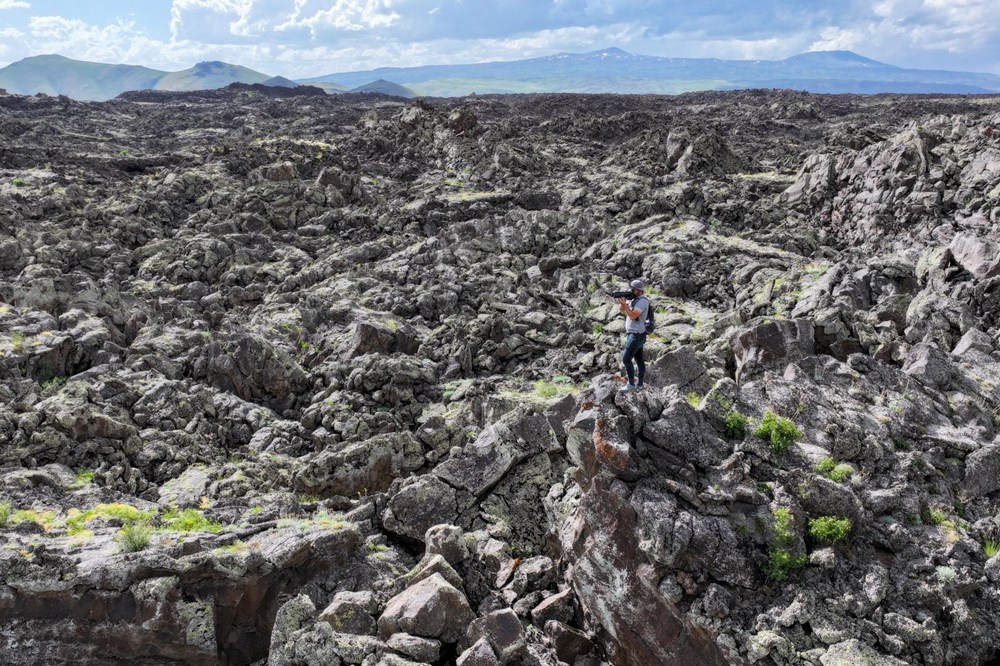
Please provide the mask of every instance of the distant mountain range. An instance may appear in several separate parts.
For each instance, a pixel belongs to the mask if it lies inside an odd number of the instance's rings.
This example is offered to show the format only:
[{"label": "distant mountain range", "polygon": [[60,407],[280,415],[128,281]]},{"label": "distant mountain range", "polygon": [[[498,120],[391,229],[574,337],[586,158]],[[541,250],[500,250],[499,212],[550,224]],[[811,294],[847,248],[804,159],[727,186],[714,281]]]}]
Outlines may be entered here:
[{"label": "distant mountain range", "polygon": [[[260,84],[285,87],[294,87],[301,84],[284,77],[267,75],[242,66],[216,61],[201,62],[191,68],[176,72],[161,71],[140,66],[106,64],[74,60],[58,55],[43,55],[26,58],[0,69],[0,87],[12,93],[29,95],[39,93],[62,95],[81,100],[101,101],[113,98],[126,91],[144,90],[185,91],[221,88],[233,83]],[[405,97],[415,97],[414,92],[398,84],[378,80],[374,77],[365,80],[358,90],[351,90],[335,84],[317,86],[331,93],[342,92],[379,92]]]},{"label": "distant mountain range", "polygon": [[574,92],[579,93],[649,93],[674,94],[688,91],[757,88],[783,88],[825,93],[1000,93],[1000,77],[991,74],[902,68],[872,60],[848,51],[808,52],[777,61],[759,60],[750,61],[697,58],[671,58],[631,54],[615,47],[581,54],[566,53],[525,60],[458,65],[442,65],[341,72],[294,81],[280,76],[270,76],[241,66],[215,61],[203,62],[180,72],[167,72],[139,66],[83,62],[56,55],[31,56],[0,69],[0,87],[17,94],[61,94],[81,100],[107,100],[129,90],[155,90],[184,91],[219,88],[234,83],[260,84],[290,87],[301,84],[315,85],[329,93],[374,92],[402,97],[429,96],[457,96],[476,93]]},{"label": "distant mountain range", "polygon": [[758,60],[751,61],[696,58],[671,58],[631,54],[616,47],[580,54],[564,53],[534,59],[462,65],[443,65],[403,68],[381,68],[367,71],[341,72],[300,80],[304,82],[331,81],[350,87],[378,78],[406,86],[421,95],[454,96],[477,93],[570,92],[662,93],[674,94],[688,91],[755,88],[784,88],[827,93],[983,93],[1000,92],[1000,77],[988,74],[899,68],[846,51],[809,52],[778,61]]}]

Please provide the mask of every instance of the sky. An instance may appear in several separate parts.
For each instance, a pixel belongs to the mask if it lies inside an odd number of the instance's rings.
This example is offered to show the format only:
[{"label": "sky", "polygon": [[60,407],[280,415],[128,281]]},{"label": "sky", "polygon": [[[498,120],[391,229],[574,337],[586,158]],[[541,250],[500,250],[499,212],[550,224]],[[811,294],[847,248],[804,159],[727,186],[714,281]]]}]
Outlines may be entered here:
[{"label": "sky", "polygon": [[204,60],[221,60],[246,66],[271,75],[303,77],[386,66],[462,63],[528,58],[562,52],[584,52],[615,46],[634,53],[665,56],[776,60],[810,50],[846,50],[902,67],[1000,73],[1000,0],[312,0],[0,0],[0,66],[33,55],[55,53],[82,60],[143,65],[177,71]]}]

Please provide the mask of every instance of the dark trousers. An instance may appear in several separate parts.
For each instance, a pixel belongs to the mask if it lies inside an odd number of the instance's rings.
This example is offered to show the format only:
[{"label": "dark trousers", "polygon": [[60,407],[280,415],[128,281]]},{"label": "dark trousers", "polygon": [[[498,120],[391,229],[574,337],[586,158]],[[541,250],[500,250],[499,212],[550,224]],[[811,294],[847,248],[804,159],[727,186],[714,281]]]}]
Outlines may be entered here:
[{"label": "dark trousers", "polygon": [[[646,338],[646,334],[629,333],[627,336],[622,357],[629,383],[635,385],[636,367],[638,371],[638,385],[642,386],[645,373],[645,366],[643,348]],[[633,366],[633,359],[635,362],[635,369]]]}]

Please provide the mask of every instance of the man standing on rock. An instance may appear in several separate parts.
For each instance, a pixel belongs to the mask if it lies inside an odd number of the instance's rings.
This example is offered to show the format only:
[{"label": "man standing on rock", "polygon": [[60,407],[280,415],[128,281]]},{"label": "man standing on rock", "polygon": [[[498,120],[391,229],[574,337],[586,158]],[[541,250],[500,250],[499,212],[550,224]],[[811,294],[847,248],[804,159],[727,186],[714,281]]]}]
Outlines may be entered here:
[{"label": "man standing on rock", "polygon": [[[627,335],[622,358],[629,382],[621,389],[625,391],[634,391],[642,388],[645,371],[643,348],[646,338],[646,328],[645,324],[650,305],[648,299],[644,295],[644,283],[640,280],[633,280],[630,284],[633,299],[627,303],[625,298],[618,298],[619,308],[626,316],[626,322],[625,331]],[[632,367],[634,358],[636,367]]]}]

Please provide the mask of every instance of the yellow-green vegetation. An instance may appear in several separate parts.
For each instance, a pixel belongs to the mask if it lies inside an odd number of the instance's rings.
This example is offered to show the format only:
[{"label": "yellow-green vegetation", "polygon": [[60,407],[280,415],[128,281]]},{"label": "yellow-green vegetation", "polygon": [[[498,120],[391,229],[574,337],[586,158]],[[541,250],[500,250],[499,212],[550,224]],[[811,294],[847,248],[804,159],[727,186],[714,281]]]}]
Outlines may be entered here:
[{"label": "yellow-green vegetation", "polygon": [[189,532],[193,531],[206,532],[219,532],[223,527],[221,523],[208,519],[198,509],[190,508],[180,511],[176,508],[165,511],[160,518],[161,529],[173,531]]},{"label": "yellow-green vegetation", "polygon": [[687,394],[686,399],[688,403],[692,408],[697,409],[701,406],[702,397],[696,391],[692,391]]},{"label": "yellow-green vegetation", "polygon": [[983,546],[984,553],[987,558],[992,558],[1000,552],[1000,541],[990,539],[985,542]]},{"label": "yellow-green vegetation", "polygon": [[74,481],[71,487],[74,489],[78,489],[93,483],[94,473],[95,472],[87,470],[88,471],[81,471],[77,473]]},{"label": "yellow-green vegetation", "polygon": [[388,547],[383,544],[373,542],[369,542],[366,547],[369,552],[374,553],[384,552],[388,550]]},{"label": "yellow-green vegetation", "polygon": [[852,527],[850,519],[846,517],[821,517],[809,520],[808,528],[808,532],[811,537],[818,542],[825,545],[831,545],[839,542],[846,538]]},{"label": "yellow-green vegetation", "polygon": [[46,381],[41,384],[42,388],[46,390],[56,386],[63,382],[64,378],[59,376],[55,376]]},{"label": "yellow-green vegetation", "polygon": [[535,392],[539,397],[546,398],[550,398],[556,396],[558,393],[558,388],[553,384],[539,379],[535,384]]},{"label": "yellow-green vegetation", "polygon": [[56,526],[56,517],[54,511],[48,511],[40,512],[33,510],[18,510],[13,513],[10,518],[10,523],[14,524],[26,522],[33,522],[38,524],[47,532]]},{"label": "yellow-green vegetation", "polygon": [[556,396],[569,395],[574,393],[580,388],[572,384],[571,378],[565,375],[557,375],[552,382],[541,380],[536,381],[534,385],[534,391],[535,395],[541,398],[548,399]]},{"label": "yellow-green vegetation", "polygon": [[241,552],[249,549],[249,546],[241,540],[237,540],[232,544],[219,547],[213,550],[213,553],[218,554],[228,554]]},{"label": "yellow-green vegetation", "polygon": [[12,505],[8,502],[0,502],[0,529],[8,527],[11,523],[12,513]]},{"label": "yellow-green vegetation", "polygon": [[853,475],[854,471],[853,467],[845,463],[837,463],[835,459],[831,457],[824,457],[814,468],[817,473],[838,483],[842,483]]},{"label": "yellow-green vegetation", "polygon": [[726,435],[732,439],[742,440],[745,436],[746,428],[748,421],[748,417],[740,412],[732,409],[726,413],[725,420],[725,427]]},{"label": "yellow-green vegetation", "polygon": [[143,550],[148,547],[152,532],[152,528],[147,524],[143,522],[126,522],[115,536],[115,540],[119,545],[121,552],[135,552]]},{"label": "yellow-green vegetation", "polygon": [[13,182],[14,187],[18,187],[18,188],[26,186],[28,184],[22,179],[14,179]]},{"label": "yellow-green vegetation", "polygon": [[779,454],[785,452],[789,446],[801,437],[802,433],[790,419],[778,416],[772,410],[767,410],[754,432],[755,436],[768,442],[772,451]]},{"label": "yellow-green vegetation", "polygon": [[10,338],[12,349],[17,353],[22,353],[24,350],[25,337],[23,331],[15,331],[11,334]]},{"label": "yellow-green vegetation", "polygon": [[770,579],[776,582],[783,582],[787,579],[791,570],[804,566],[807,561],[805,555],[793,555],[790,549],[795,540],[794,521],[790,509],[782,507],[773,510],[772,515],[773,523],[774,539],[768,554],[767,574]]},{"label": "yellow-green vegetation", "polygon": [[338,530],[344,528],[346,524],[342,519],[342,516],[338,514],[330,514],[325,511],[319,511],[311,518],[292,517],[288,516],[280,518],[277,522],[277,527],[297,527],[303,532],[307,532],[317,528],[329,530]]},{"label": "yellow-green vegetation", "polygon": [[935,507],[929,507],[924,517],[924,522],[934,525],[940,525],[947,520],[947,513],[942,509]]},{"label": "yellow-green vegetation", "polygon": [[112,503],[106,504],[102,503],[83,512],[77,509],[70,509],[65,522],[68,531],[79,526],[84,525],[98,519],[115,519],[124,523],[135,522],[147,522],[155,516],[157,510],[153,509],[144,511],[130,505],[121,503]]},{"label": "yellow-green vegetation", "polygon": [[955,520],[945,520],[940,523],[940,526],[943,530],[945,539],[947,543],[956,543],[961,540],[961,535],[958,524]]}]

